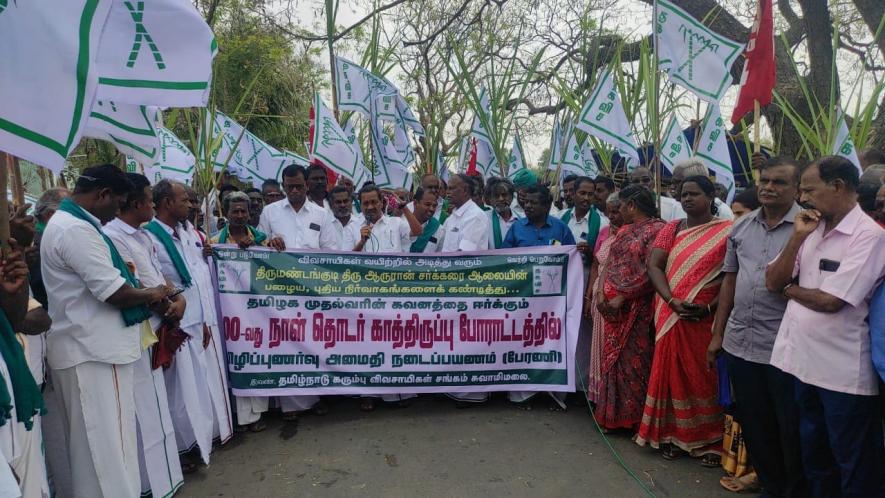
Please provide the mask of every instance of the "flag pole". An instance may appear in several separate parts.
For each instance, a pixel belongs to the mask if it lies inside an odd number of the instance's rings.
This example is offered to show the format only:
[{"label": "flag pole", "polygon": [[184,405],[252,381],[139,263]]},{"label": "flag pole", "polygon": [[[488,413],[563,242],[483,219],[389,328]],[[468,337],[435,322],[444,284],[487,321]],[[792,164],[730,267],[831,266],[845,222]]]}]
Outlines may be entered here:
[{"label": "flag pole", "polygon": [[14,203],[16,207],[20,207],[24,205],[24,190],[19,159],[13,155],[8,155],[9,161],[11,165],[11,170],[13,182],[13,189]]},{"label": "flag pole", "polygon": [[[753,136],[753,153],[757,154],[761,153],[760,130],[761,108],[758,99],[754,99],[754,113]],[[755,181],[758,181],[760,172],[756,169],[752,167],[752,157],[751,160],[751,173],[753,176]]]},{"label": "flag pole", "polygon": [[661,208],[662,182],[662,163],[660,159],[661,150],[660,123],[659,99],[660,95],[659,45],[659,37],[657,27],[658,5],[657,0],[653,1],[653,17],[652,22],[655,64],[654,71],[654,97],[652,111],[653,115],[652,124],[653,132],[654,157],[655,187],[657,195],[657,206],[659,213]]},{"label": "flag pole", "polygon": [[11,161],[11,156],[5,152],[0,151],[0,190],[3,194],[0,198],[0,247],[4,256],[9,253],[10,247],[8,241],[10,237],[8,194],[7,196],[8,182],[8,166]]},{"label": "flag pole", "polygon": [[332,4],[337,0],[325,0],[327,32],[327,42],[329,54],[331,78],[332,90],[331,89],[333,113],[336,119],[339,120],[339,115],[337,91],[337,77],[334,51],[335,17],[335,6]]}]

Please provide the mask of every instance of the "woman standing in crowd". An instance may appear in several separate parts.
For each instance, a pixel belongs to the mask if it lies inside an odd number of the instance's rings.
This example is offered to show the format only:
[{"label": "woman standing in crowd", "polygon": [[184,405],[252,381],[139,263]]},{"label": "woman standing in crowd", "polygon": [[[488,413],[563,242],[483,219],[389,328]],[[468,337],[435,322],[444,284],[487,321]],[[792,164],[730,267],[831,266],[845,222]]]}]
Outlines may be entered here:
[{"label": "woman standing in crowd", "polygon": [[617,193],[613,193],[608,198],[604,206],[606,214],[610,221],[609,225],[601,229],[594,253],[594,257],[590,276],[585,294],[584,313],[586,318],[590,319],[593,327],[592,334],[588,384],[587,389],[588,399],[596,404],[599,390],[600,374],[599,362],[602,356],[604,324],[602,315],[597,307],[597,292],[601,292],[603,280],[599,277],[607,271],[611,245],[614,240],[619,228],[624,223],[620,214],[620,200]]},{"label": "woman standing in crowd", "polygon": [[723,416],[718,397],[718,377],[706,364],[706,348],[711,338],[712,323],[717,302],[727,238],[732,222],[715,218],[715,186],[706,176],[692,176],[685,179],[680,190],[681,203],[688,219],[670,221],[659,233],[653,247],[648,267],[648,275],[658,295],[655,304],[655,353],[642,422],[636,439],[637,443],[663,449],[663,457],[673,459],[685,451],[694,456],[704,455],[704,466],[719,466],[719,444],[723,434]]},{"label": "woman standing in crowd", "polygon": [[608,248],[609,254],[601,276],[602,284],[596,296],[598,310],[603,317],[602,348],[599,360],[599,376],[596,413],[597,422],[604,430],[621,429],[634,429],[640,423],[653,352],[651,321],[654,290],[648,277],[647,264],[655,237],[665,224],[659,218],[653,194],[644,187],[631,185],[619,192],[620,206],[619,212],[623,225]]}]

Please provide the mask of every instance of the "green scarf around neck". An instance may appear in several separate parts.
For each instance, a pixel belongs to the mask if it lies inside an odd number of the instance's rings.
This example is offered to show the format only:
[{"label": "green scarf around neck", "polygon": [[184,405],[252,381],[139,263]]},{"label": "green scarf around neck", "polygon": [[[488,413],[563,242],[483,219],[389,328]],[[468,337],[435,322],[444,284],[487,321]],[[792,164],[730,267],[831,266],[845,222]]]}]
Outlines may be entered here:
[{"label": "green scarf around neck", "polygon": [[[120,255],[110,238],[102,231],[100,225],[81,207],[69,198],[66,198],[60,203],[59,210],[64,211],[79,219],[88,223],[94,227],[102,237],[108,248],[110,253],[113,266],[118,270],[126,282],[133,287],[138,288],[140,283],[132,274]],[[150,312],[147,306],[143,305],[121,309],[121,313],[126,326],[132,326],[142,322],[150,317]]]},{"label": "green scarf around neck", "polygon": [[444,199],[441,208],[441,210],[438,222],[441,224],[443,224],[449,215],[449,203],[448,199]]},{"label": "green scarf around neck", "polygon": [[410,253],[423,253],[430,239],[436,232],[440,226],[440,222],[435,218],[431,217],[428,220],[421,235],[415,240],[410,247]]},{"label": "green scarf around neck", "polygon": [[144,229],[156,236],[167,252],[181,280],[184,287],[189,288],[192,284],[192,278],[185,262],[175,245],[172,237],[159,223],[156,219],[144,225]]},{"label": "green scarf around neck", "polygon": [[[500,220],[497,212],[495,212],[491,215],[492,221],[493,235],[495,248],[501,248],[505,234],[501,232]],[[511,211],[511,217],[515,220],[519,218]]]},{"label": "green scarf around neck", "polygon": [[[25,352],[15,335],[5,313],[0,310],[0,351],[9,374],[9,382],[12,386],[12,395],[15,399],[15,407],[16,419],[25,425],[25,430],[31,430],[34,426],[34,416],[46,413],[46,407],[43,403],[43,397],[25,358]],[[6,383],[0,378],[0,426],[4,425],[12,413],[12,400],[6,387]]]},{"label": "green scarf around neck", "polygon": [[0,310],[0,352],[7,367],[13,392],[11,397],[5,382],[0,378],[0,426],[4,425],[11,415],[13,397],[18,422],[23,423],[28,431],[32,430],[34,415],[45,414],[45,407],[41,392],[32,375],[22,348],[5,314]]},{"label": "green scarf around neck", "polygon": [[[595,248],[596,240],[597,240],[601,225],[601,217],[597,209],[592,205],[587,215],[589,216],[588,230],[585,234],[585,240],[591,249]],[[560,218],[567,225],[573,215],[573,208],[569,208]]]},{"label": "green scarf around neck", "polygon": [[[255,244],[261,245],[267,238],[266,234],[258,230],[250,225],[247,225],[246,227]],[[227,225],[218,233],[218,243],[223,244],[227,243],[229,236],[228,226]]]}]

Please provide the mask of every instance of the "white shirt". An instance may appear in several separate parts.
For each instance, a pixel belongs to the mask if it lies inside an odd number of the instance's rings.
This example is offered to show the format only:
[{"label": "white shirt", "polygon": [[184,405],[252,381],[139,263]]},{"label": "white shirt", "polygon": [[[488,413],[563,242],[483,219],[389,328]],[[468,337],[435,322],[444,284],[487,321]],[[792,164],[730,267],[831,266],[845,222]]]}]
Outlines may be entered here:
[{"label": "white shirt", "polygon": [[320,246],[325,248],[342,251],[352,251],[355,246],[360,239],[360,230],[365,220],[361,214],[356,214],[351,216],[347,225],[342,225],[342,222],[333,216],[329,222],[321,229],[320,238]]},{"label": "white shirt", "polygon": [[266,206],[261,215],[258,229],[272,238],[281,237],[284,241],[287,249],[296,249],[300,248],[309,249],[333,249],[333,247],[325,247],[320,245],[320,235],[322,227],[329,223],[332,214],[307,199],[298,213],[285,198]]},{"label": "white shirt", "polygon": [[[49,314],[53,323],[47,335],[47,358],[52,369],[65,369],[90,361],[113,364],[126,364],[138,360],[141,355],[139,327],[124,325],[121,310],[104,302],[126,283],[118,269],[113,266],[109,248],[96,227],[63,211],[58,211],[50,220],[43,235],[41,245],[41,270],[49,301]],[[99,220],[87,212],[97,225]]]},{"label": "white shirt", "polygon": [[[129,263],[135,268],[135,275],[139,280],[142,286],[146,288],[162,285],[166,283],[156,250],[150,237],[145,230],[135,228],[118,218],[116,218],[103,226],[103,231],[114,243],[124,262]],[[156,329],[161,322],[161,318],[153,313],[150,318],[152,327]]]},{"label": "white shirt", "polygon": [[184,224],[184,235],[187,239],[186,248],[190,253],[186,261],[195,284],[199,286],[204,322],[211,327],[217,326],[217,315],[215,303],[214,287],[207,259],[203,257],[204,240],[195,227],[187,220]]},{"label": "white shirt", "polygon": [[443,225],[443,239],[441,243],[441,252],[469,251],[484,250],[488,248],[491,231],[490,219],[483,210],[476,205],[471,199],[458,208],[454,209]]},{"label": "white shirt", "polygon": [[[560,214],[559,218],[562,219],[566,212],[571,212],[572,214],[569,218],[567,224],[576,242],[586,241],[586,237],[589,231],[590,210],[586,212],[583,218],[579,220],[573,208],[569,208]],[[599,211],[600,219],[599,229],[609,225],[610,223],[609,219]]]},{"label": "white shirt", "polygon": [[[501,242],[503,242],[504,239],[511,226],[519,219],[511,208],[511,216],[509,220],[505,220],[494,208],[487,212],[491,229],[494,230],[493,217],[497,217],[499,222]],[[488,249],[495,249],[495,238],[494,233],[490,233],[488,245]]]},{"label": "white shirt", "polygon": [[[682,207],[679,201],[670,197],[661,196],[660,210],[661,219],[665,221],[672,221],[678,219],[683,219],[687,216]],[[728,205],[718,198],[714,198],[714,203],[717,207],[718,211],[715,217],[719,219],[732,220],[734,217],[732,212]]]},{"label": "white shirt", "polygon": [[184,261],[192,280],[190,287],[185,287],[168,253],[165,248],[156,236],[148,232],[150,238],[156,251],[163,275],[175,286],[184,289],[183,295],[186,302],[185,312],[180,325],[187,333],[187,328],[204,323],[200,286],[196,282],[197,276],[193,254],[186,246],[194,243],[179,224],[176,231],[155,217],[156,222],[172,237],[173,243]]},{"label": "white shirt", "polygon": [[364,246],[363,251],[369,253],[408,253],[411,243],[411,231],[409,226],[405,221],[398,217],[392,217],[384,214],[380,219],[373,224],[371,234]]},{"label": "white shirt", "polygon": [[519,204],[515,195],[511,205],[511,210],[514,215],[519,218],[526,217],[523,209]]},{"label": "white shirt", "polygon": [[[444,203],[444,199],[438,196],[437,201],[437,205],[433,217],[439,220],[442,212],[442,207]],[[413,214],[415,211],[414,201],[410,201],[406,206]]]}]

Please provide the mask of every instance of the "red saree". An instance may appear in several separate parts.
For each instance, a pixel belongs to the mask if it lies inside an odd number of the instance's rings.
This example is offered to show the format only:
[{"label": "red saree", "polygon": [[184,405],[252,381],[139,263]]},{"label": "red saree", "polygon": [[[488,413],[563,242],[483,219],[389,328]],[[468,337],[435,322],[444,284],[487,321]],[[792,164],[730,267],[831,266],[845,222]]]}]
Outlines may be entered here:
[{"label": "red saree", "polygon": [[[663,444],[670,444],[695,455],[718,451],[707,447],[723,439],[723,414],[718,402],[718,380],[716,371],[707,369],[705,353],[711,338],[713,315],[696,322],[681,320],[658,295],[655,299],[655,350],[643,415],[636,441],[640,445],[649,444],[656,449]],[[659,233],[654,245],[668,254],[665,272],[673,297],[704,306],[709,303],[718,295],[721,270],[725,254],[726,240],[732,225],[730,221],[714,220],[706,224],[679,231],[680,219],[667,224]]]},{"label": "red saree", "polygon": [[653,346],[651,329],[653,288],[647,275],[647,261],[656,235],[664,226],[664,222],[657,219],[651,219],[638,223],[626,225],[620,228],[611,245],[604,273],[599,276],[603,279],[603,291],[607,300],[619,295],[624,296],[625,303],[617,317],[603,317],[603,336],[602,353],[599,359],[599,380],[597,387],[595,418],[600,426],[607,429],[634,428],[640,423],[652,358]]}]

